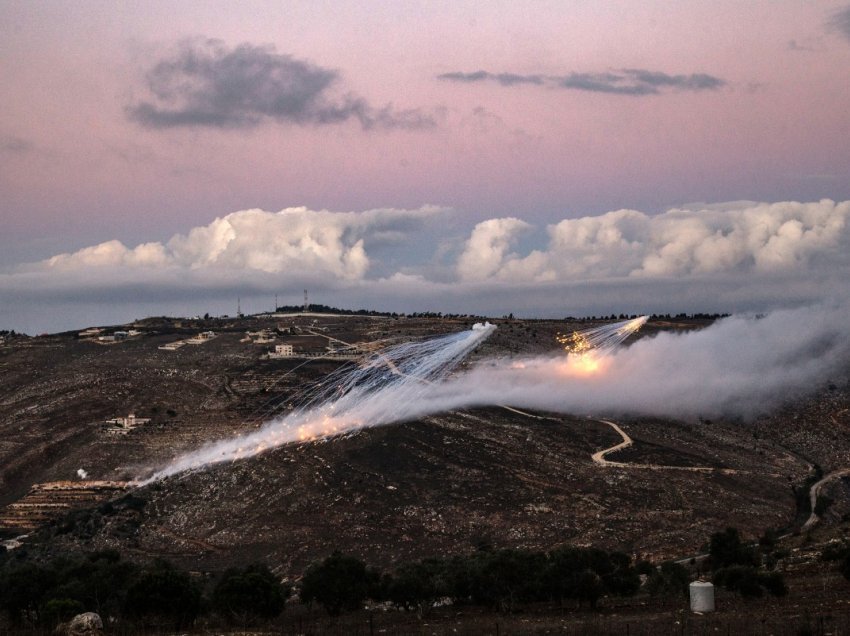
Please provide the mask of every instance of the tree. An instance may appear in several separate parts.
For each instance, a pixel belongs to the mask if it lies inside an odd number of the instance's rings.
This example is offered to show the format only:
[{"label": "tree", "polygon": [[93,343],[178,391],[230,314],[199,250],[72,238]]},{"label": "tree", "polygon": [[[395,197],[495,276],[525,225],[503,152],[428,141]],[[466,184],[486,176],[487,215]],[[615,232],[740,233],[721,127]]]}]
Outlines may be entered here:
[{"label": "tree", "polygon": [[417,609],[419,616],[423,617],[439,598],[449,595],[449,588],[445,563],[437,559],[427,559],[417,563],[403,565],[397,569],[387,584],[387,596],[395,605],[408,609]]},{"label": "tree", "polygon": [[338,615],[344,611],[353,611],[361,608],[365,600],[376,587],[379,582],[379,576],[375,571],[368,569],[362,561],[353,557],[344,555],[337,551],[323,561],[308,568],[302,580],[301,591],[301,598],[304,603],[319,602],[330,615]]},{"label": "tree", "polygon": [[748,598],[754,598],[763,596],[763,591],[757,571],[751,566],[734,565],[728,567],[717,569],[714,574],[713,579],[714,584],[738,593],[743,597]]},{"label": "tree", "polygon": [[569,599],[587,600],[594,608],[600,595],[605,593],[622,596],[634,594],[640,588],[640,576],[632,565],[630,556],[620,552],[607,552],[600,549],[565,546],[552,552],[549,556],[548,566],[543,576],[545,588],[549,597],[561,601]]},{"label": "tree", "polygon": [[471,556],[472,562],[469,570],[471,595],[474,602],[491,606],[502,611],[513,611],[517,603],[538,600],[542,597],[540,574],[546,567],[546,556],[540,553],[506,549],[493,552],[481,552]]},{"label": "tree", "polygon": [[221,613],[230,622],[238,622],[244,625],[250,624],[259,619],[268,619],[276,617],[283,611],[285,600],[290,592],[289,587],[284,587],[274,574],[264,564],[252,564],[243,569],[234,568],[226,571],[213,589],[212,600],[216,611]]},{"label": "tree", "polygon": [[759,566],[758,555],[754,549],[743,544],[736,528],[728,527],[724,531],[711,534],[709,552],[713,569],[722,568],[735,565]]},{"label": "tree", "polygon": [[667,561],[662,563],[659,569],[654,571],[649,577],[646,584],[647,591],[653,596],[660,595],[664,596],[683,595],[686,593],[690,578],[687,569],[680,564],[671,561]]},{"label": "tree", "polygon": [[44,605],[40,617],[44,623],[54,626],[71,618],[85,611],[83,604],[76,600],[67,598],[55,598],[47,601]]},{"label": "tree", "polygon": [[786,596],[788,592],[788,587],[784,580],[784,578],[780,572],[772,572],[768,573],[763,573],[760,578],[762,586],[773,596],[780,597]]},{"label": "tree", "polygon": [[49,591],[56,586],[56,573],[52,568],[44,567],[29,563],[21,563],[8,568],[0,579],[0,607],[5,610],[13,623],[18,623],[25,619],[34,618],[37,614],[39,607],[46,601]]},{"label": "tree", "polygon": [[179,630],[192,624],[200,611],[201,593],[199,586],[195,584],[187,573],[176,570],[168,561],[158,560],[135,580],[128,590],[125,602],[125,610],[129,615],[156,622],[170,623],[175,629]]}]

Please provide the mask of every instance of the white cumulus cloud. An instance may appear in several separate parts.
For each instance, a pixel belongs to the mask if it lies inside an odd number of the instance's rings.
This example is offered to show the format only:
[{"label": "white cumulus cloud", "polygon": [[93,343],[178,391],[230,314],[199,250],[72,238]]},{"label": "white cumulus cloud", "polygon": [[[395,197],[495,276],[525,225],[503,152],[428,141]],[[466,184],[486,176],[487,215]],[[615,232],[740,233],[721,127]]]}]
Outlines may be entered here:
[{"label": "white cumulus cloud", "polygon": [[506,260],[511,261],[516,260],[516,256],[508,252],[520,234],[532,227],[527,223],[517,218],[509,217],[507,218],[491,219],[477,224],[473,230],[458,261],[457,268],[458,277],[463,281],[483,280],[491,277],[503,267]]},{"label": "white cumulus cloud", "polygon": [[850,246],[850,202],[824,200],[817,202],[741,203],[733,204],[672,209],[656,216],[633,210],[617,210],[598,216],[563,220],[548,227],[549,243],[545,250],[535,250],[526,255],[509,254],[507,247],[516,234],[515,219],[501,219],[484,222],[475,228],[458,263],[461,273],[471,263],[481,262],[487,265],[469,269],[475,274],[471,279],[512,281],[593,280],[626,277],[653,278],[674,278],[723,274],[759,275],[795,271],[814,271],[846,265]]},{"label": "white cumulus cloud", "polygon": [[233,298],[263,298],[256,305],[264,309],[277,294],[291,302],[306,288],[328,305],[406,312],[434,311],[534,317],[583,316],[617,313],[734,312],[798,306],[835,298],[850,299],[850,202],[736,202],[681,206],[656,215],[626,208],[595,216],[563,219],[546,227],[548,236],[539,242],[527,221],[515,217],[487,219],[467,231],[441,208],[430,206],[410,210],[389,208],[354,212],[317,211],[300,207],[271,212],[256,209],[237,211],[163,241],[128,246],[115,239],[0,273],[0,326],[32,332],[103,322],[104,307],[108,307],[114,321],[166,312],[228,311]]},{"label": "white cumulus cloud", "polygon": [[370,265],[366,244],[370,241],[401,241],[429,218],[440,212],[441,208],[426,206],[416,210],[378,209],[358,213],[346,212],[315,211],[302,207],[285,209],[275,213],[256,209],[238,211],[217,219],[205,226],[192,228],[187,234],[177,234],[166,243],[145,243],[131,249],[116,239],[70,253],[57,255],[38,264],[36,268],[62,272],[90,268],[113,267],[144,269],[174,267],[192,270],[219,269],[273,273],[300,271],[330,275],[338,279],[355,280],[365,277]]}]

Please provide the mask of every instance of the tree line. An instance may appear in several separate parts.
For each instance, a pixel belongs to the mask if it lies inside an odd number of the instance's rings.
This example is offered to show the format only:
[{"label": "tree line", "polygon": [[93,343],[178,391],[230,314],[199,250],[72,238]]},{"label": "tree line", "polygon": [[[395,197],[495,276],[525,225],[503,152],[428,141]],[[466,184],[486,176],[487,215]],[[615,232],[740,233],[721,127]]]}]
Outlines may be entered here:
[{"label": "tree line", "polygon": [[[657,565],[645,560],[635,562],[624,552],[566,545],[547,552],[517,549],[494,549],[486,544],[473,553],[408,562],[383,572],[353,556],[336,552],[308,567],[295,589],[264,565],[255,563],[242,568],[232,568],[215,577],[194,576],[161,559],[144,564],[123,560],[117,551],[101,551],[86,555],[36,559],[19,550],[0,553],[0,607],[12,625],[51,628],[79,613],[91,610],[120,624],[138,629],[187,629],[202,615],[208,621],[244,626],[266,622],[278,616],[294,591],[302,603],[319,605],[332,615],[362,609],[367,602],[384,603],[423,616],[442,604],[485,607],[498,612],[514,612],[525,604],[545,602],[576,608],[595,608],[602,597],[629,597],[641,590],[651,596],[685,596],[692,575],[684,565],[670,561]],[[712,534],[707,547],[709,555],[702,567],[713,572],[713,582],[747,598],[770,594],[782,597],[788,590],[780,572],[774,569],[782,554],[775,544],[775,533],[766,532],[757,545],[745,544],[735,528]],[[850,579],[850,547],[843,544],[824,553],[824,559],[838,560],[843,573]]]}]

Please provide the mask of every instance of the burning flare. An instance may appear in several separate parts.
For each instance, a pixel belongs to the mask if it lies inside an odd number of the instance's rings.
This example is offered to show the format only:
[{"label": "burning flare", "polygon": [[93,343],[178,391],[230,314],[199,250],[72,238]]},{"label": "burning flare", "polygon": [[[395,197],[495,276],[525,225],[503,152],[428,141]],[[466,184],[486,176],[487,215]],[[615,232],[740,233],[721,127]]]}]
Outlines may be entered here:
[{"label": "burning flare", "polygon": [[637,318],[573,332],[571,335],[557,334],[556,339],[568,353],[566,363],[563,370],[569,375],[587,375],[606,370],[609,354],[627,338],[638,331],[648,320],[648,316],[642,316]]}]

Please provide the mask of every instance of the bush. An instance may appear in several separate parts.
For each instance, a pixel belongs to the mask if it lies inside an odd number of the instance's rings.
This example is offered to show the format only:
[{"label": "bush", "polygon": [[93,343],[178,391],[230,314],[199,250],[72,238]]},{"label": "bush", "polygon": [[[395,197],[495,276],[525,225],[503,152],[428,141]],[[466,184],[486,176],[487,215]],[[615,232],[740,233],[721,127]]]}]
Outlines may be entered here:
[{"label": "bush", "polygon": [[732,566],[716,570],[713,579],[714,584],[738,593],[745,598],[759,597],[763,595],[763,590],[761,586],[758,574],[753,566]]},{"label": "bush", "polygon": [[743,544],[737,529],[730,527],[724,531],[715,533],[711,536],[709,547],[712,569],[723,568],[736,565],[749,566],[759,566],[759,556],[754,549]]},{"label": "bush", "polygon": [[779,597],[784,596],[789,592],[781,572],[759,573],[753,566],[731,566],[716,570],[714,575],[713,582],[732,591],[737,592],[743,597],[748,598],[761,597],[765,590],[772,595]]},{"label": "bush", "polygon": [[158,560],[135,580],[127,592],[125,603],[125,610],[127,614],[155,624],[163,623],[172,625],[174,629],[178,630],[191,626],[200,611],[201,599],[201,591],[187,573],[176,570],[168,561]]},{"label": "bush", "polygon": [[4,570],[0,583],[0,607],[5,610],[10,620],[16,624],[27,619],[35,619],[39,609],[48,599],[48,593],[56,586],[57,580],[56,574],[53,569],[29,563],[15,564]]},{"label": "bush", "polygon": [[546,568],[546,556],[541,553],[505,549],[493,552],[482,552],[471,557],[471,565],[469,569],[471,594],[473,602],[489,606],[502,611],[513,611],[517,603],[538,600],[542,597],[539,574]]},{"label": "bush", "polygon": [[435,559],[428,559],[417,563],[404,565],[397,569],[393,575],[386,583],[388,598],[397,606],[406,609],[417,609],[420,616],[424,616],[427,612],[439,598],[450,595],[449,577],[446,566],[442,561]]},{"label": "bush", "polygon": [[83,604],[76,600],[65,598],[51,599],[45,603],[41,615],[42,621],[47,624],[54,626],[61,622],[64,622],[85,611]]},{"label": "bush", "polygon": [[212,594],[213,607],[232,623],[251,624],[260,619],[268,619],[276,617],[283,611],[285,599],[289,596],[290,589],[284,587],[268,568],[261,564],[251,564],[243,570],[235,568],[226,571],[216,585]]},{"label": "bush", "polygon": [[761,575],[761,584],[772,596],[781,597],[786,596],[788,592],[788,588],[781,573],[777,572],[772,572]]},{"label": "bush", "polygon": [[639,560],[635,565],[635,570],[639,575],[643,575],[650,576],[656,572],[656,568],[650,561],[646,560]]},{"label": "bush", "polygon": [[549,556],[549,564],[543,576],[543,584],[548,597],[556,600],[575,599],[580,602],[587,601],[594,608],[599,597],[606,593],[621,596],[633,595],[640,586],[640,578],[628,555],[616,552],[609,553],[598,549],[566,546],[553,551]]},{"label": "bush", "polygon": [[824,561],[839,561],[844,559],[850,555],[850,546],[843,542],[835,542],[826,545],[822,551],[820,559]]},{"label": "bush", "polygon": [[686,594],[690,578],[688,571],[685,567],[672,561],[667,561],[662,563],[659,569],[654,571],[649,577],[646,583],[646,588],[650,595],[655,596],[669,596],[682,595]]},{"label": "bush", "polygon": [[361,608],[366,598],[377,589],[380,580],[378,574],[369,568],[361,561],[353,557],[344,555],[337,551],[320,563],[310,567],[304,575],[301,587],[301,598],[304,603],[319,602],[330,615],[338,615],[345,611],[353,611]]},{"label": "bush", "polygon": [[839,570],[844,577],[846,579],[850,581],[850,554],[849,554],[843,558],[839,566]]}]

